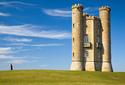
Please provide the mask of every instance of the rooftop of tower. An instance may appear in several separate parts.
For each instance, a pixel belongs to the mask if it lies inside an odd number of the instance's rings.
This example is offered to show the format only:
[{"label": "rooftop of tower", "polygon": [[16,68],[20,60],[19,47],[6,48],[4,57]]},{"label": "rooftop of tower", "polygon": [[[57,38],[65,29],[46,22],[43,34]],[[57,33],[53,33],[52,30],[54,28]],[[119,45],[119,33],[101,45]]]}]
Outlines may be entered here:
[{"label": "rooftop of tower", "polygon": [[109,6],[103,6],[99,7],[100,12],[102,10],[106,10],[110,11],[111,10]]},{"label": "rooftop of tower", "polygon": [[82,8],[83,10],[83,5],[79,4],[73,4],[72,7],[72,9],[77,8]]}]

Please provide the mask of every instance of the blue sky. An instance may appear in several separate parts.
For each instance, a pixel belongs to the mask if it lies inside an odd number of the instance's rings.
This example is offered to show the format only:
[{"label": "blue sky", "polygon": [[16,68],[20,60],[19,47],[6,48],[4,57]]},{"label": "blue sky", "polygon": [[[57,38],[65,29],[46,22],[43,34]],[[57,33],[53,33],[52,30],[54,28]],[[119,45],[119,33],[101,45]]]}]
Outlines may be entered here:
[{"label": "blue sky", "polygon": [[80,3],[84,5],[84,12],[86,12],[90,14],[90,15],[94,15],[98,16],[98,7],[102,6],[103,5],[107,5],[111,7],[111,21],[112,53],[112,62],[114,70],[115,71],[125,71],[125,53],[124,49],[125,47],[124,42],[125,44],[125,37],[124,39],[125,34],[124,23],[125,18],[124,16],[125,4],[124,6],[125,1],[123,0],[69,0],[0,0],[0,70],[9,70],[9,64],[11,63],[13,64],[15,69],[69,69],[71,62],[71,7],[73,3]]}]

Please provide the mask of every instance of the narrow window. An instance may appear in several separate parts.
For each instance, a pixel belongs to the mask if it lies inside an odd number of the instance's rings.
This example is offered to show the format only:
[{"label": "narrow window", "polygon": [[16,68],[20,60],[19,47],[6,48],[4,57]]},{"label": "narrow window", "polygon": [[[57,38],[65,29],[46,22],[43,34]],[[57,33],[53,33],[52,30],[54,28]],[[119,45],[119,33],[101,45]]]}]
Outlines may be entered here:
[{"label": "narrow window", "polygon": [[73,29],[75,27],[74,23],[73,25]]},{"label": "narrow window", "polygon": [[88,37],[88,35],[86,33],[84,36],[84,43],[88,43],[89,42]]},{"label": "narrow window", "polygon": [[74,51],[73,53],[73,58],[74,56]]},{"label": "narrow window", "polygon": [[74,43],[74,39],[73,37],[73,41]]}]

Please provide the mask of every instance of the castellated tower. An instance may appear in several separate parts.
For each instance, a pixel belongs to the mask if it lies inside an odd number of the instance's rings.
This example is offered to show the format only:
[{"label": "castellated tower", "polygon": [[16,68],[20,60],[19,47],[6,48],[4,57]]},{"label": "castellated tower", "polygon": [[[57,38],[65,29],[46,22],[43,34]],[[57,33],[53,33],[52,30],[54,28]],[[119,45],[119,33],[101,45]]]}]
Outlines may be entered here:
[{"label": "castellated tower", "polygon": [[83,13],[83,6],[79,4],[76,4],[72,6],[72,59],[71,70],[88,71],[97,71],[108,72],[112,72],[111,57],[111,43],[110,26],[110,8],[106,6],[104,7],[100,7],[99,10],[99,17],[97,16],[91,16],[85,13]]},{"label": "castellated tower", "polygon": [[102,39],[103,43],[102,41],[103,46],[102,59],[103,60],[102,65],[102,71],[108,71],[109,72],[114,70],[112,70],[111,59],[111,40],[110,25],[110,10],[112,10],[108,7],[102,7],[100,8],[99,9],[99,16],[101,21],[102,29]]},{"label": "castellated tower", "polygon": [[76,3],[73,7],[72,5],[72,61],[71,70],[83,70],[84,68],[83,69],[83,64],[84,52],[83,51],[84,47],[83,49],[84,45],[84,35],[83,37],[84,33],[84,27],[83,29],[84,26],[83,21],[84,23],[83,15],[83,11],[82,13],[83,7],[83,6],[79,4],[77,5]]}]

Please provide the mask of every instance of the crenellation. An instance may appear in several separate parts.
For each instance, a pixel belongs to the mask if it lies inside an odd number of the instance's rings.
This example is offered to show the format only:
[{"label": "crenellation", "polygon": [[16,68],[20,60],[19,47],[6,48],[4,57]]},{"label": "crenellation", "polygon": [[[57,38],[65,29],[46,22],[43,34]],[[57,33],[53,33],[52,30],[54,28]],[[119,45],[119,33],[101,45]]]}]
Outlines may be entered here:
[{"label": "crenellation", "polygon": [[86,19],[99,19],[99,17],[97,16],[93,16],[86,13],[82,13],[84,14],[82,15],[86,17]]},{"label": "crenellation", "polygon": [[110,11],[111,10],[109,6],[101,6],[100,8],[99,6],[99,11],[104,10]]},{"label": "crenellation", "polygon": [[79,8],[81,8],[83,11],[83,6],[80,4],[74,4],[73,6],[72,4],[72,9]]},{"label": "crenellation", "polygon": [[89,16],[86,16],[87,21],[88,20],[92,20],[91,19],[93,20],[97,17],[93,16],[87,15]]}]

